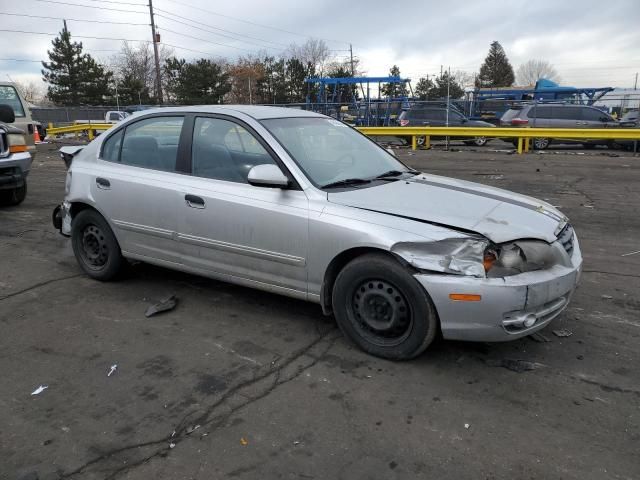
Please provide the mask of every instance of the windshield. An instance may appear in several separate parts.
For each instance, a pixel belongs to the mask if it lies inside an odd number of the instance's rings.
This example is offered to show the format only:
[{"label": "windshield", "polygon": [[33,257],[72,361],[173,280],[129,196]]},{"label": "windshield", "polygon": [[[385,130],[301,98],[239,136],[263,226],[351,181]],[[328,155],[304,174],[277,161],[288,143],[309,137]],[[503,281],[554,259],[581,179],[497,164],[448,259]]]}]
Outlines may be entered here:
[{"label": "windshield", "polygon": [[0,104],[6,104],[10,106],[14,111],[15,117],[25,117],[25,112],[22,104],[16,90],[13,86],[0,86]]},{"label": "windshield", "polygon": [[356,179],[369,180],[392,171],[402,173],[411,171],[380,146],[341,122],[331,119],[312,117],[265,119],[262,123],[289,153],[314,185],[321,187],[338,182]]}]

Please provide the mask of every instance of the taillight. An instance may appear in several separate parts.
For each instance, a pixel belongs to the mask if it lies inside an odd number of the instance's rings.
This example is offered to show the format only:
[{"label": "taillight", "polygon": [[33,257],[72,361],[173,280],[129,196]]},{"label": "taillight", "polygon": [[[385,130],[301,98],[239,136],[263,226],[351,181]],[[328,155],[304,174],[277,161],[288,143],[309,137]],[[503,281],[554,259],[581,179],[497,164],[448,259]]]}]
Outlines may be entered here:
[{"label": "taillight", "polygon": [[408,125],[409,124],[409,120],[404,119],[400,119],[400,126],[404,126],[403,127]]},{"label": "taillight", "polygon": [[526,125],[528,124],[528,120],[527,119],[523,119],[516,117],[511,120],[511,125]]}]

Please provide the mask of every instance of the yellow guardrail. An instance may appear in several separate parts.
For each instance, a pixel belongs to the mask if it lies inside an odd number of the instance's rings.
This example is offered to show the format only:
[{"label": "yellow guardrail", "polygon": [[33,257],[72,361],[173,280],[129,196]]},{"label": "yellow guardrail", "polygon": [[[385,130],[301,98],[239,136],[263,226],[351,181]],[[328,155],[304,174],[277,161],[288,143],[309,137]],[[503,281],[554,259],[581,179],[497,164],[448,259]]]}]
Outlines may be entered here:
[{"label": "yellow guardrail", "polygon": [[369,136],[396,136],[405,137],[410,136],[412,140],[412,149],[417,150],[417,137],[425,137],[424,147],[429,148],[431,137],[463,137],[518,138],[518,153],[528,152],[530,140],[536,138],[543,138],[567,140],[640,140],[640,128],[581,129],[546,128],[472,127],[356,127],[359,131]]},{"label": "yellow guardrail", "polygon": [[87,132],[89,140],[93,140],[96,131],[102,131],[110,129],[115,124],[105,123],[88,123],[68,125],[68,126],[55,127],[50,123],[47,129],[47,135],[56,135],[68,133],[74,133],[77,135],[78,133]]}]

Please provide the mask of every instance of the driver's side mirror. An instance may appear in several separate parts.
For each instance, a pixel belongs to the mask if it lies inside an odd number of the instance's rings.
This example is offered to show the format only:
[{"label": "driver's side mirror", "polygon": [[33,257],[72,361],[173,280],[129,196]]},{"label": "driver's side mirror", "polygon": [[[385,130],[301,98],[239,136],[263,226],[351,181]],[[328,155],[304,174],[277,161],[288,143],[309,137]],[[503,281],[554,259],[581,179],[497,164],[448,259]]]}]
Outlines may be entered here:
[{"label": "driver's side mirror", "polygon": [[260,165],[257,165],[251,168],[248,174],[248,183],[255,186],[274,188],[287,188],[290,186],[290,182],[277,165],[271,164],[264,164]]},{"label": "driver's side mirror", "polygon": [[13,123],[15,120],[15,114],[13,109],[11,106],[4,104],[0,104],[0,122],[7,123]]}]

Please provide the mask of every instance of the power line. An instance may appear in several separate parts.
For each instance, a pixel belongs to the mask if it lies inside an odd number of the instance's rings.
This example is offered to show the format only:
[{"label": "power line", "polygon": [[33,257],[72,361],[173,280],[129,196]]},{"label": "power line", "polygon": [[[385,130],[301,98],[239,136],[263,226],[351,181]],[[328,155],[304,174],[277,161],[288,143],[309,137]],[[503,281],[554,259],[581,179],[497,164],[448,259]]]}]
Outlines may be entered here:
[{"label": "power line", "polygon": [[41,60],[22,59],[10,58],[0,58],[0,61],[6,61],[25,62],[32,62],[41,63]]},{"label": "power line", "polygon": [[215,45],[247,51],[251,51],[251,50],[240,47],[214,42],[198,37],[193,36],[174,31],[163,27],[161,31],[168,32],[188,38],[194,39],[197,40]]},{"label": "power line", "polygon": [[54,0],[34,0],[36,1],[46,3],[51,3],[56,4],[73,6],[85,8],[89,8],[101,10],[115,11],[122,12],[138,14],[145,14],[148,12],[143,12],[130,10],[118,9],[111,8],[99,6],[85,5],[74,3],[65,2]]},{"label": "power line", "polygon": [[[200,12],[205,12],[214,15],[219,16],[230,19],[240,22],[260,27],[294,35],[307,38],[314,38],[308,35],[295,32],[250,21],[231,16],[208,10],[175,0],[166,0],[172,3],[196,10]],[[350,43],[340,40],[336,40],[328,39],[324,38],[323,40],[331,42],[338,43],[348,44]]]},{"label": "power line", "polygon": [[[141,42],[150,43],[149,41],[143,40],[128,39],[124,38],[104,37],[89,36],[77,35],[73,35],[73,37],[78,38],[90,39],[105,40],[128,41],[137,42]],[[18,33],[39,35],[56,36],[59,34],[57,33],[39,32],[18,30],[0,29],[0,32]]]},{"label": "power line", "polygon": [[129,25],[136,26],[148,26],[148,24],[142,23],[117,22],[113,21],[90,20],[88,19],[78,19],[62,17],[58,17],[44,16],[24,14],[10,13],[0,12],[0,15],[15,16],[33,18],[47,19],[58,20],[63,20],[81,22],[85,22],[107,24]]},{"label": "power line", "polygon": [[141,7],[145,7],[148,5],[144,3],[136,3],[124,2],[109,0],[84,0],[86,1],[90,1],[95,2],[112,4],[127,5],[137,6]]},{"label": "power line", "polygon": [[[232,36],[219,33],[193,25],[169,17],[161,14],[155,14],[156,17],[160,17],[174,22],[180,24],[199,30],[235,40],[254,45],[264,48],[275,49],[276,47],[269,46],[252,42],[238,38]],[[192,23],[202,23],[190,20]],[[219,29],[219,30],[226,31],[226,30]],[[217,28],[215,27],[209,27],[212,28]],[[155,10],[160,10],[159,8]]]}]

